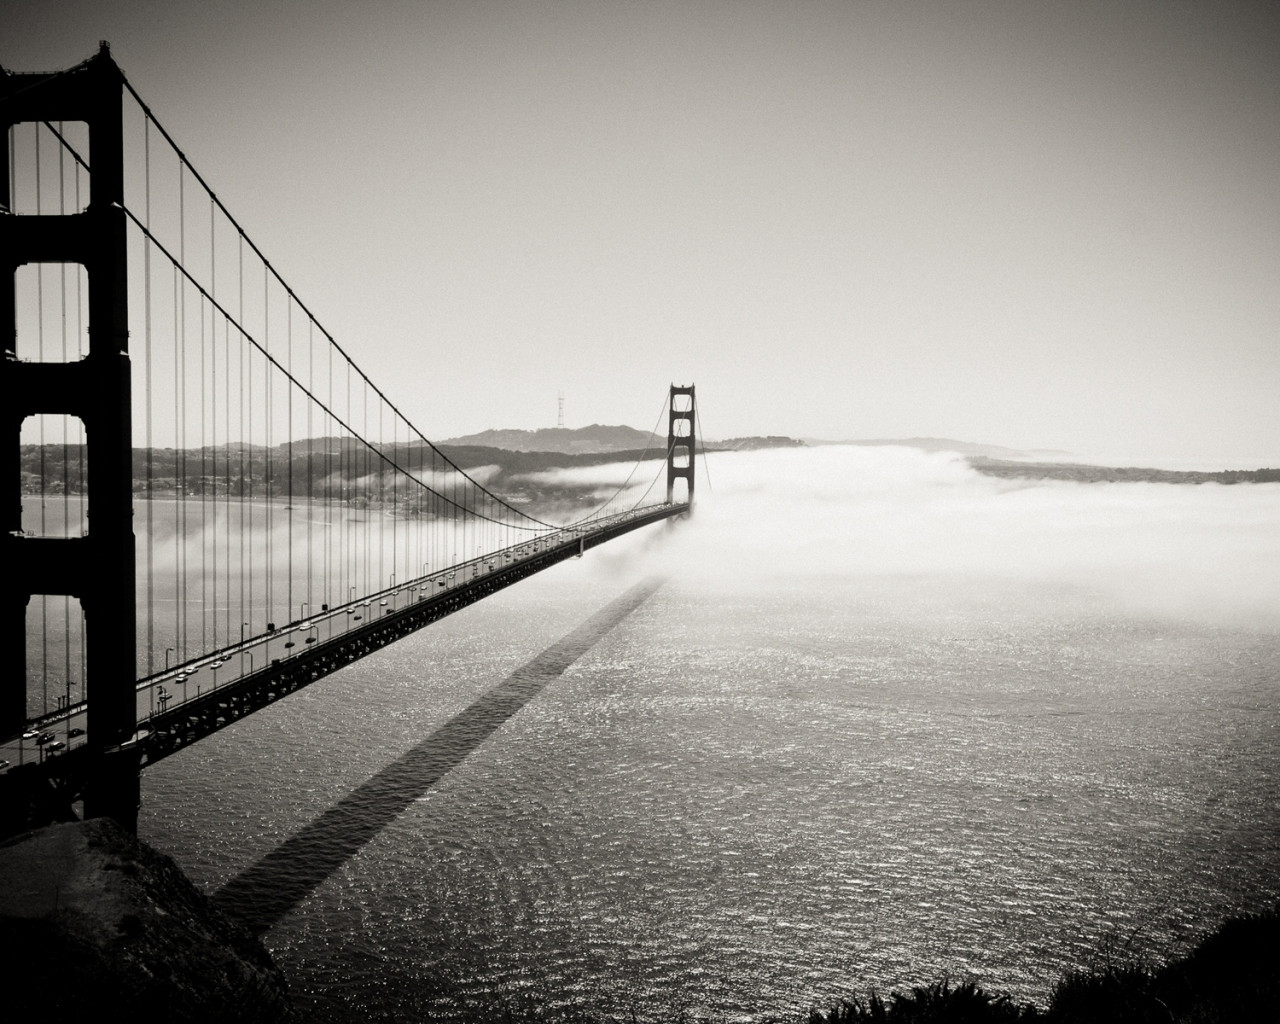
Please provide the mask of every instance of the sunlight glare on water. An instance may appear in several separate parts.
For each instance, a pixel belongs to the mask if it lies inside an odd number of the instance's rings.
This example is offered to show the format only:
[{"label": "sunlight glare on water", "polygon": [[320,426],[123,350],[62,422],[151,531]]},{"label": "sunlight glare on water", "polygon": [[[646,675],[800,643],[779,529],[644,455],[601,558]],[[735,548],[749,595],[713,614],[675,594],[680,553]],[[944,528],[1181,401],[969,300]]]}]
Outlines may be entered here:
[{"label": "sunlight glare on water", "polygon": [[695,521],[677,530],[651,529],[509,589],[147,770],[141,835],[174,855],[206,891],[215,891],[654,568],[673,577],[265,935],[311,1020],[462,1019],[533,1007],[551,1019],[703,1017],[762,1021],[853,993],[926,982],[947,974],[1043,1003],[1057,977],[1120,939],[1152,958],[1172,955],[1228,914],[1260,909],[1280,897],[1280,701],[1280,487],[1034,484],[983,479],[957,459],[897,449],[832,449],[728,455],[715,460]]}]

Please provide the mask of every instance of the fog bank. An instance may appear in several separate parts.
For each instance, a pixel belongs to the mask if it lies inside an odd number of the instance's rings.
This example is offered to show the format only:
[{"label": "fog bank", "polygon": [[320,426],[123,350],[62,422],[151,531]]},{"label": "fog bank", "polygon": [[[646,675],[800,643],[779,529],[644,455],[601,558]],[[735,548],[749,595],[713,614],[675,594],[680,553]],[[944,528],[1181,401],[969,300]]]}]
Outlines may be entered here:
[{"label": "fog bank", "polygon": [[699,459],[696,515],[662,547],[673,566],[710,586],[759,587],[773,580],[798,584],[830,578],[923,577],[954,588],[1006,585],[1077,591],[1098,603],[1099,609],[1271,627],[1280,620],[1280,485],[1077,484],[1068,482],[999,480],[979,475],[959,456],[894,447],[833,447],[712,454],[708,466]]}]

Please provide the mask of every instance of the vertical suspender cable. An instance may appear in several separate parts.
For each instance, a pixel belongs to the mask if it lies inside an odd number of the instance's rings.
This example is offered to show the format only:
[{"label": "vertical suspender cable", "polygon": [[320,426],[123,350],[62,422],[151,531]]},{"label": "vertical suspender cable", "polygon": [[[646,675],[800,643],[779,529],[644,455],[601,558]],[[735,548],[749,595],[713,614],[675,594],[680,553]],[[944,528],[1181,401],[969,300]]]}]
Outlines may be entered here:
[{"label": "vertical suspender cable", "polygon": [[[328,604],[336,604],[333,598],[332,585],[332,560],[331,556],[332,538],[332,475],[331,448],[332,442],[330,436],[333,426],[328,415],[324,419],[324,496],[325,518],[325,541],[322,578],[324,582],[325,593],[329,598]],[[330,345],[328,355],[327,394],[327,409],[333,409],[332,348]]]},{"label": "vertical suspender cable", "polygon": [[[364,541],[362,593],[367,595],[371,589],[369,577],[371,558],[371,548],[372,483],[370,477],[372,468],[369,461],[369,452],[366,447],[363,452],[363,459],[366,496],[363,536]],[[366,384],[361,390],[362,396],[362,435],[368,438],[368,388]]]},{"label": "vertical suspender cable", "polygon": [[[273,402],[274,380],[271,367],[268,363],[264,368],[265,388],[265,443],[266,477],[265,494],[267,518],[266,523],[266,615],[269,623],[275,622],[274,605],[274,547],[273,543],[274,509],[274,452],[272,447],[273,433]],[[263,311],[263,346],[269,351],[270,326],[269,303],[269,274],[264,266]]]},{"label": "vertical suspender cable", "polygon": [[[306,569],[306,594],[309,608],[313,600],[312,586],[313,534],[313,459],[314,441],[312,417],[314,402],[308,401],[306,408],[306,547],[307,554]],[[314,395],[314,340],[312,326],[309,320],[308,325],[308,391]]]},{"label": "vertical suspender cable", "polygon": [[[202,504],[202,550],[211,553],[212,569],[210,575],[211,601],[208,613],[211,618],[212,642],[214,648],[219,647],[217,621],[218,605],[217,510],[217,398],[216,309],[209,303],[209,327],[208,350],[210,435],[206,445],[202,445],[202,480],[201,484]],[[210,293],[216,296],[216,276],[214,207],[210,203]],[[208,526],[209,491],[212,486],[213,529]],[[202,316],[202,374],[204,365],[204,322]],[[212,471],[207,467],[206,459],[212,459]]]},{"label": "vertical suspender cable", "polygon": [[201,653],[208,650],[208,619],[209,613],[206,533],[206,510],[207,506],[205,494],[206,454],[205,432],[206,418],[205,313],[205,299],[199,296],[199,350],[200,368],[196,378],[200,396],[200,425],[198,433],[200,474],[199,483],[199,520],[200,524],[198,537],[200,550]]},{"label": "vertical suspender cable", "polygon": [[701,421],[698,407],[695,402],[694,409],[698,435],[698,443],[700,443],[707,489],[712,490],[711,485],[705,440],[705,435]]},{"label": "vertical suspender cable", "polygon": [[[344,494],[341,522],[340,542],[343,570],[343,583],[342,598],[345,603],[352,598],[356,580],[354,557],[355,538],[353,533],[348,542],[353,505],[350,499],[354,496],[354,484],[346,483],[356,470],[348,453],[347,438],[343,436],[340,451],[340,469],[339,474]],[[349,423],[353,422],[351,394],[350,363],[346,364],[346,403],[344,420]]]},{"label": "vertical suspender cable", "polygon": [[[189,579],[187,572],[188,553],[187,476],[187,458],[186,297],[186,285],[175,267],[175,293],[178,299],[177,319],[180,326],[175,335],[175,341],[178,346],[178,372],[179,382],[176,392],[177,407],[176,414],[179,420],[178,440],[176,445],[180,468],[178,482],[181,526],[177,532],[180,558],[180,600],[182,621],[181,644],[181,660],[186,661],[189,656],[189,640],[190,611],[187,600]],[[179,266],[185,266],[185,167],[179,160]]]},{"label": "vertical suspender cable", "polygon": [[150,150],[150,121],[144,118],[144,212],[147,234],[143,241],[144,291],[145,402],[146,554],[146,599],[147,675],[154,674],[155,609],[154,592],[154,477],[152,317],[151,261],[152,243],[149,235],[151,223]]},{"label": "vertical suspender cable", "polygon": [[[294,604],[293,597],[293,386],[286,382],[286,412],[288,424],[286,436],[287,467],[286,498],[287,575],[286,596],[287,611],[284,618],[287,623],[293,621]],[[292,377],[292,301],[286,297],[286,368]]]},{"label": "vertical suspender cable", "polygon": [[225,631],[226,642],[230,645],[233,635],[231,610],[232,606],[231,545],[231,451],[233,439],[231,420],[231,362],[230,325],[224,317],[223,353],[224,359],[224,462],[223,507],[222,512],[224,540],[224,598],[226,602]]},{"label": "vertical suspender cable", "polygon": [[[70,536],[70,499],[68,418],[65,414],[62,418],[62,473],[63,511],[62,536]],[[64,704],[70,704],[71,671],[70,595],[63,595],[63,638],[64,654],[63,671],[64,692],[61,696]],[[67,303],[66,262],[60,264],[61,336],[61,356],[63,364],[68,362],[67,326]],[[59,148],[59,215],[66,215],[65,148]],[[59,122],[58,138],[62,137],[63,122]]]},{"label": "vertical suspender cable", "polygon": [[[83,420],[80,422],[78,432],[80,441],[77,454],[79,507],[77,518],[78,527],[83,531],[85,523],[85,467],[84,460],[87,441]],[[77,316],[76,321],[77,357],[82,359],[85,354],[83,342],[84,334],[84,313],[82,283],[83,274],[78,272],[76,276],[76,302]],[[85,680],[86,652],[83,603],[80,603],[78,628],[80,657],[79,676],[79,699],[83,699],[85,695],[84,684]],[[77,167],[75,182],[75,211],[81,210],[80,171]]]},{"label": "vertical suspender cable", "polygon": [[[41,665],[42,713],[48,714],[48,596],[41,593]],[[46,511],[46,492],[45,416],[39,415],[38,420],[40,455],[40,536],[47,536]],[[44,309],[43,264],[37,262],[37,336],[38,360],[44,362]],[[35,192],[37,217],[42,213],[42,191],[40,127],[37,123],[34,127],[35,157]]]},{"label": "vertical suspender cable", "polygon": [[175,521],[173,562],[174,568],[174,645],[180,662],[184,659],[181,641],[183,621],[182,583],[181,568],[181,518],[180,514],[182,481],[181,476],[181,436],[180,425],[181,401],[179,369],[180,365],[180,337],[178,307],[178,275],[175,267],[173,271],[172,316],[173,351],[175,384],[173,390],[174,401],[173,442],[173,513]]},{"label": "vertical suspender cable", "polygon": [[385,548],[386,520],[384,499],[386,478],[385,465],[377,456],[386,450],[383,416],[382,398],[379,394],[378,413],[378,438],[372,458],[374,458],[377,469],[377,495],[378,511],[374,541],[377,546],[377,567],[374,577],[374,590],[379,591],[387,586],[387,574],[385,568]]},{"label": "vertical suspender cable", "polygon": [[[248,452],[249,462],[247,476],[242,476],[241,529],[242,562],[247,566],[247,603],[244,618],[256,633],[257,629],[253,613],[255,600],[254,587],[254,572],[255,558],[250,534],[255,528],[253,524],[253,508],[254,452],[257,447],[253,427],[253,410],[255,404],[253,390],[253,352],[246,341],[241,342],[242,360],[246,365],[246,389],[247,401],[242,402],[247,410],[247,423],[242,444],[244,450]],[[242,324],[244,319],[243,240],[241,235],[239,248],[240,270],[240,302],[239,319]],[[249,522],[247,529],[244,521],[247,507]]]}]

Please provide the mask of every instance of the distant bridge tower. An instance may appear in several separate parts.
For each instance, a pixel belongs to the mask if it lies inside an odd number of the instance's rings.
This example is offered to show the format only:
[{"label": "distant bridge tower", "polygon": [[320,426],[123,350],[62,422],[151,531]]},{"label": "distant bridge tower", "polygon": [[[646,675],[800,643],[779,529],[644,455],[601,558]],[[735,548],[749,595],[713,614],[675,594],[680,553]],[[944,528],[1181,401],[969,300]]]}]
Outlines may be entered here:
[{"label": "distant bridge tower", "polygon": [[692,506],[694,498],[694,459],[696,447],[696,434],[695,430],[696,404],[694,384],[685,387],[672,384],[670,389],[669,402],[669,418],[667,484],[667,503],[674,501],[675,480],[682,477],[686,482],[687,495],[685,500]]},{"label": "distant bridge tower", "polygon": [[[136,724],[135,689],[136,670],[135,545],[132,520],[132,442],[122,112],[123,76],[103,43],[97,55],[70,71],[49,74],[0,72],[0,128],[26,122],[84,122],[88,127],[91,163],[89,203],[83,212],[53,215],[21,214],[9,208],[11,154],[0,162],[0,273],[9,276],[0,286],[0,423],[5,467],[0,504],[0,678],[0,735],[13,735],[25,728],[27,707],[26,610],[32,595],[68,595],[79,599],[85,616],[86,683],[94,697],[85,736],[91,751],[83,784],[86,816],[112,816],[128,828],[136,827],[139,787],[137,754],[131,753]],[[88,444],[87,485],[90,515],[86,537],[36,537],[23,534],[20,458],[21,425],[28,416],[69,415],[82,419]],[[88,277],[88,356],[70,363],[17,360],[16,270],[27,263],[82,264]]]}]

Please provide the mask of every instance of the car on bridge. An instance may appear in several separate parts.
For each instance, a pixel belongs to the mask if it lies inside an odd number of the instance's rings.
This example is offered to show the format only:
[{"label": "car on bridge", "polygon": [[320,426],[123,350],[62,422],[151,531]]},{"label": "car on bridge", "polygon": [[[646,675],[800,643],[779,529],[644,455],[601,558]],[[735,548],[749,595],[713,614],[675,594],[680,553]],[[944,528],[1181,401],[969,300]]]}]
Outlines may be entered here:
[{"label": "car on bridge", "polygon": [[47,731],[36,737],[36,744],[43,745],[49,743],[55,739],[55,735],[52,731]]},{"label": "car on bridge", "polygon": [[66,748],[66,743],[62,741],[55,741],[47,744],[44,749],[46,754],[57,752]]}]

